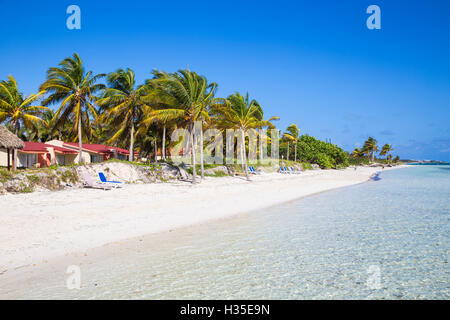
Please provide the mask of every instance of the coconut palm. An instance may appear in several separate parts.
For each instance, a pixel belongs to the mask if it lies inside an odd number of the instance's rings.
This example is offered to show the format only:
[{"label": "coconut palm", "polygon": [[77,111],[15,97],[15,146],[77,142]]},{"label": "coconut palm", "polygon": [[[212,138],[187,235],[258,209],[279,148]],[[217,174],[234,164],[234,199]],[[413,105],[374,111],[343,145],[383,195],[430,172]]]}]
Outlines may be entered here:
[{"label": "coconut palm", "polygon": [[286,133],[283,134],[283,137],[289,141],[293,142],[294,144],[294,161],[296,161],[297,153],[297,144],[300,137],[300,130],[295,124],[291,124],[286,130]]},{"label": "coconut palm", "polygon": [[359,158],[363,156],[364,156],[364,151],[358,148],[355,148],[351,155],[354,158]]},{"label": "coconut palm", "polygon": [[[160,91],[160,98],[166,103],[166,107],[159,109],[153,110],[147,118],[147,122],[156,121],[170,121],[174,120],[181,125],[186,125],[190,133],[190,141],[193,172],[193,176],[192,183],[196,183],[196,136],[194,133],[194,126],[196,121],[204,121],[209,119],[208,107],[213,100],[217,85],[216,83],[208,83],[206,78],[188,70],[180,70],[175,73],[170,74],[153,70],[154,77],[151,81],[157,84]],[[200,133],[201,157],[203,153],[202,129]]]},{"label": "coconut palm", "polygon": [[9,123],[9,124],[17,136],[22,125],[23,127],[34,130],[39,123],[44,123],[44,121],[41,117],[44,112],[48,110],[48,108],[43,106],[33,106],[32,104],[40,99],[45,92],[45,89],[36,94],[32,94],[25,98],[22,93],[18,90],[17,83],[13,76],[9,76],[9,81],[0,81],[0,123],[5,122]]},{"label": "coconut palm", "polygon": [[374,160],[375,154],[378,150],[377,140],[371,137],[370,136],[364,144],[363,149],[364,153],[368,156],[369,159],[373,164]]},{"label": "coconut palm", "polygon": [[264,119],[264,114],[263,110],[259,105],[260,111],[256,115],[257,118],[259,122],[257,128],[258,128],[259,140],[260,161],[262,162],[264,157],[263,152],[263,129],[265,128],[274,129],[275,125],[271,122],[274,121],[279,120],[279,117],[275,116],[272,117],[268,119]]},{"label": "coconut palm", "polygon": [[101,118],[116,132],[106,143],[111,143],[120,140],[122,141],[129,137],[129,150],[130,154],[129,158],[130,162],[134,160],[134,143],[136,122],[141,118],[145,110],[151,110],[150,106],[146,104],[144,97],[150,94],[150,88],[146,85],[136,86],[135,74],[131,69],[127,68],[126,70],[120,69],[107,75],[108,88],[105,88],[100,99],[97,100],[98,105],[105,111]]},{"label": "coconut palm", "polygon": [[257,128],[260,123],[259,120],[260,106],[256,100],[249,100],[248,92],[244,97],[237,92],[229,96],[225,99],[219,99],[216,103],[211,105],[211,111],[213,114],[216,125],[220,128],[227,128],[240,130],[241,136],[241,162],[245,167],[245,172],[247,180],[249,180],[247,161],[245,149],[245,132],[250,129]]},{"label": "coconut palm", "polygon": [[[32,106],[37,101],[38,101],[45,92],[45,89],[36,94],[32,94],[25,98],[18,88],[17,83],[13,76],[9,76],[7,81],[0,81],[0,123],[7,122],[15,133],[17,136],[21,127],[22,126],[31,131],[37,131],[37,124],[44,122],[40,117],[47,108],[43,106]],[[15,149],[13,154],[14,160],[14,170],[17,164],[17,150]]]},{"label": "coconut palm", "polygon": [[76,53],[71,57],[67,58],[60,62],[58,67],[52,67],[47,70],[47,79],[40,87],[41,91],[45,90],[51,94],[42,102],[46,106],[52,104],[60,104],[54,116],[54,129],[61,128],[68,122],[72,122],[72,126],[70,134],[75,142],[78,138],[79,146],[79,162],[82,163],[82,145],[83,135],[90,139],[94,133],[92,121],[97,119],[97,112],[94,103],[94,94],[100,90],[104,89],[104,85],[95,83],[101,78],[105,76],[104,74],[93,75],[92,71],[85,71],[81,58]]},{"label": "coconut palm", "polygon": [[380,156],[384,156],[388,154],[389,152],[393,151],[392,145],[388,144],[385,144],[382,148],[382,149],[379,154]]}]

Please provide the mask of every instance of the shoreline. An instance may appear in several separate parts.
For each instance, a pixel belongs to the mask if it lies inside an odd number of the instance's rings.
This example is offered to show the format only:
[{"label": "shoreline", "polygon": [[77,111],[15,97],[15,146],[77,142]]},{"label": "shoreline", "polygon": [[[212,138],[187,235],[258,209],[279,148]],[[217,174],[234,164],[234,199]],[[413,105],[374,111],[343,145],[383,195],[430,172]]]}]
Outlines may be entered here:
[{"label": "shoreline", "polygon": [[[193,186],[185,182],[154,184],[127,185],[122,189],[109,191],[84,189],[14,195],[8,195],[0,198],[0,205],[3,211],[0,217],[0,279],[35,266],[46,265],[52,260],[58,260],[67,256],[134,238],[165,233],[181,228],[204,224],[214,220],[233,217],[243,213],[259,210],[321,192],[370,181],[377,173],[382,172],[381,168],[359,167],[358,169],[306,171],[298,175],[284,175],[276,173],[252,176],[252,183],[236,177],[207,178],[201,184]],[[386,169],[382,171],[403,168],[409,166],[400,166]]]}]

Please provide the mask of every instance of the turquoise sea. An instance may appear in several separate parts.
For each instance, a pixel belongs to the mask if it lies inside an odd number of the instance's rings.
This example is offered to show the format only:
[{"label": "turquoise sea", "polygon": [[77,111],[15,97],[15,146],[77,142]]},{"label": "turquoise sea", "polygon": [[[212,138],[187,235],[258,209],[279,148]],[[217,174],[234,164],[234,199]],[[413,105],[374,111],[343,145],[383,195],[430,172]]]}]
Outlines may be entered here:
[{"label": "turquoise sea", "polygon": [[450,244],[450,166],[415,166],[415,167],[382,172],[379,180],[318,194],[264,210],[169,233],[163,237],[130,240],[123,254],[82,265],[82,288],[78,290],[66,290],[63,278],[37,279],[26,291],[14,293],[25,298],[79,298],[102,299],[116,298],[179,299],[450,299],[450,269],[448,264]]}]

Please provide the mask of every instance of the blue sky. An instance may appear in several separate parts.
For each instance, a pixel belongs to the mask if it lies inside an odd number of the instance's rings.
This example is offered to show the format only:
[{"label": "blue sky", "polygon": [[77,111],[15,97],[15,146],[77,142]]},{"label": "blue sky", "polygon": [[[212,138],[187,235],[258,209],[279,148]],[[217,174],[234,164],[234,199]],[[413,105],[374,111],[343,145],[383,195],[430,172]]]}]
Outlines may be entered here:
[{"label": "blue sky", "polygon": [[[361,145],[370,134],[382,144],[391,142],[402,158],[450,160],[450,1],[363,1],[352,0],[336,1],[170,1],[42,1],[0,1],[0,19],[3,32],[0,41],[0,80],[12,74],[25,94],[33,93],[44,80],[46,69],[77,51],[88,69],[98,73],[109,72],[121,67],[131,67],[136,73],[138,82],[148,78],[153,68],[171,72],[183,68],[194,70],[219,84],[218,96],[226,96],[236,91],[249,94],[260,102],[267,116],[278,115],[281,119],[276,125],[283,130],[292,123],[299,125],[301,131],[322,139],[326,138],[348,150]],[[67,30],[66,25],[66,9],[71,3],[81,7],[81,30]],[[381,9],[381,30],[369,30],[366,26],[366,7],[376,3]]]}]

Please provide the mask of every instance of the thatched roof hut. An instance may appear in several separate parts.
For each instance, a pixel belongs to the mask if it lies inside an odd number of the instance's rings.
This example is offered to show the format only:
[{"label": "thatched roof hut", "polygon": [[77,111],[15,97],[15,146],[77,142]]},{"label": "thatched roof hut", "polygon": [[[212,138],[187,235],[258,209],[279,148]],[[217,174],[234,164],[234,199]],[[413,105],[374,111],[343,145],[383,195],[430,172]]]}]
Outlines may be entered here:
[{"label": "thatched roof hut", "polygon": [[14,170],[17,163],[16,154],[14,151],[15,150],[24,148],[24,142],[11,132],[4,126],[0,126],[0,149],[6,149],[7,151],[7,161],[8,171],[10,168],[10,152],[12,151],[13,155],[12,164],[13,171]]},{"label": "thatched roof hut", "polygon": [[11,132],[4,126],[0,126],[0,148],[7,149],[23,149],[24,147],[24,142]]}]

